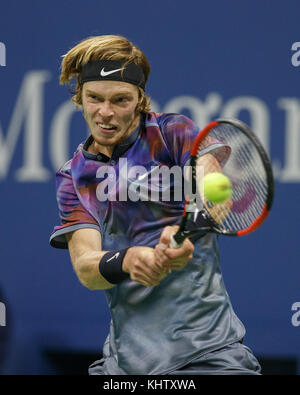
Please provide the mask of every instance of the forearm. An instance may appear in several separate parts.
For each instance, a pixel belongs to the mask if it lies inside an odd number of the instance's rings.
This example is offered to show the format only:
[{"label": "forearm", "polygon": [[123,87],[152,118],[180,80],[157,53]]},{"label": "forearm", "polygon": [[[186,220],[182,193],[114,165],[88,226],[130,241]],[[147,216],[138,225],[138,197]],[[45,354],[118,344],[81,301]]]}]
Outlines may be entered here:
[{"label": "forearm", "polygon": [[83,228],[66,234],[71,261],[75,272],[80,282],[86,287],[92,290],[101,289],[107,289],[111,288],[115,285],[110,283],[100,274],[99,265],[102,258],[107,252],[102,250],[102,245],[101,234],[97,230],[89,228]]},{"label": "forearm", "polygon": [[145,286],[153,286],[158,284],[167,274],[166,269],[155,262],[154,249],[149,247],[141,246],[132,247],[118,251],[103,251],[100,233],[95,229],[83,228],[66,235],[71,260],[75,271],[81,283],[88,288],[92,290],[101,289],[108,289],[127,278],[137,282]]},{"label": "forearm", "polygon": [[83,254],[76,259],[73,264],[74,269],[81,283],[86,287],[91,290],[103,289],[107,289],[111,288],[115,285],[110,283],[100,274],[99,268],[99,264],[103,255],[108,251],[88,251]]}]

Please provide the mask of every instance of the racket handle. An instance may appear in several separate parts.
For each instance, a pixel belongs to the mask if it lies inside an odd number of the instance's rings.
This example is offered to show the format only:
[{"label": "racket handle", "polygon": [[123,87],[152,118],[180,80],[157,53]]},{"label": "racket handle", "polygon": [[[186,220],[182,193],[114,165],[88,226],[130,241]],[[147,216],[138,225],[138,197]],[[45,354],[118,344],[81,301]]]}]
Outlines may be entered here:
[{"label": "racket handle", "polygon": [[180,248],[185,238],[180,232],[179,232],[172,236],[171,237],[170,243],[169,247],[172,248]]},{"label": "racket handle", "polygon": [[172,248],[178,248],[182,245],[180,244],[175,241],[174,236],[171,236],[170,244],[169,247]]}]

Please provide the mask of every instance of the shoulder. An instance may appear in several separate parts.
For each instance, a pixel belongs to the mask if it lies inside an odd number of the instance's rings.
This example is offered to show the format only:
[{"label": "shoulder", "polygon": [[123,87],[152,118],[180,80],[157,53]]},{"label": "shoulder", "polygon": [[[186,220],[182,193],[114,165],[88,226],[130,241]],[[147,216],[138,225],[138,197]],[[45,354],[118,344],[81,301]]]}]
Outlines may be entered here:
[{"label": "shoulder", "polygon": [[70,159],[63,165],[61,167],[56,173],[56,185],[57,193],[61,192],[61,191],[72,187],[73,183],[71,171],[71,167],[72,159]]},{"label": "shoulder", "polygon": [[58,170],[56,174],[57,174],[66,173],[64,174],[70,173],[71,169],[72,159],[69,159],[68,161],[61,166]]},{"label": "shoulder", "polygon": [[70,176],[71,178],[71,173],[72,163],[78,155],[83,150],[84,142],[83,142],[79,144],[75,152],[74,153],[72,158],[71,158],[66,162],[57,170],[56,175],[59,176]]},{"label": "shoulder", "polygon": [[146,119],[145,124],[146,125],[146,134],[148,129],[152,140],[154,140],[153,136],[160,137],[160,140],[163,141],[167,151],[170,157],[175,164],[180,165],[186,162],[193,142],[199,131],[199,129],[191,119],[184,115],[175,113],[148,113]]},{"label": "shoulder", "polygon": [[193,140],[197,135],[199,131],[199,127],[195,124],[193,120],[184,115],[175,113],[149,113],[146,119],[146,125],[155,126],[156,124],[160,132],[167,145],[174,144],[179,145],[184,144],[184,142]]},{"label": "shoulder", "polygon": [[146,124],[150,125],[157,124],[162,131],[167,131],[170,129],[176,129],[180,130],[193,129],[197,128],[198,129],[193,120],[182,114],[174,113],[155,113],[151,112],[146,115]]}]

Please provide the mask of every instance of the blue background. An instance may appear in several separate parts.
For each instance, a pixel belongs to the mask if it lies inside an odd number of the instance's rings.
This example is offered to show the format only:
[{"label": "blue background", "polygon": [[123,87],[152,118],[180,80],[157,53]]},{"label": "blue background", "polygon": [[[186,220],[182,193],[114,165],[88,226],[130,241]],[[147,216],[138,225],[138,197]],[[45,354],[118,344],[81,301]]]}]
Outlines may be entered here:
[{"label": "blue background", "polygon": [[[211,119],[223,115],[235,98],[240,104],[243,97],[253,98],[267,118],[268,137],[266,146],[272,159],[276,183],[276,192],[273,210],[265,224],[253,234],[238,239],[220,238],[221,261],[225,282],[236,312],[247,328],[246,342],[257,355],[269,357],[290,357],[300,359],[300,326],[292,324],[292,305],[300,300],[300,253],[298,227],[300,216],[298,207],[300,174],[300,107],[299,83],[300,69],[291,64],[292,44],[300,40],[299,23],[300,1],[242,0],[212,0],[208,2],[196,0],[174,0],[84,1],[72,0],[37,1],[29,0],[25,2],[11,0],[0,5],[0,41],[6,45],[6,67],[0,67],[0,149],[8,145],[8,136],[21,131],[11,152],[7,169],[1,172],[0,284],[1,300],[7,307],[6,327],[0,327],[0,338],[5,336],[5,341],[0,343],[3,360],[2,372],[10,374],[49,374],[57,372],[44,355],[44,350],[66,350],[78,352],[100,352],[109,327],[109,314],[103,292],[86,290],[76,278],[67,251],[52,249],[48,243],[49,236],[58,220],[55,192],[55,175],[58,165],[50,148],[53,123],[58,111],[70,98],[67,88],[59,86],[58,81],[61,56],[79,41],[89,36],[105,34],[120,34],[130,39],[146,53],[152,68],[147,90],[154,103],[154,109],[165,111],[174,107],[174,100],[181,96],[189,96],[199,100],[200,106],[213,94],[220,102]],[[35,130],[41,140],[38,147],[41,158],[40,162],[46,171],[40,180],[20,180],[18,171],[25,162],[25,148],[29,149],[29,127],[24,121],[33,107],[28,107],[32,97],[27,97],[20,105],[26,112],[20,126],[10,126],[16,104],[24,82],[32,73],[47,72],[47,81],[41,84],[43,101],[37,105],[41,128]],[[67,156],[71,156],[78,143],[85,138],[87,131],[80,113],[74,112],[67,128]],[[236,115],[254,127],[255,117],[248,108],[241,109]],[[183,106],[179,109],[201,123],[205,123],[199,111]],[[286,168],[293,146],[297,152],[293,156],[296,170],[292,175]],[[283,97],[286,101],[286,111],[282,106]],[[265,124],[261,118],[262,131]]]}]

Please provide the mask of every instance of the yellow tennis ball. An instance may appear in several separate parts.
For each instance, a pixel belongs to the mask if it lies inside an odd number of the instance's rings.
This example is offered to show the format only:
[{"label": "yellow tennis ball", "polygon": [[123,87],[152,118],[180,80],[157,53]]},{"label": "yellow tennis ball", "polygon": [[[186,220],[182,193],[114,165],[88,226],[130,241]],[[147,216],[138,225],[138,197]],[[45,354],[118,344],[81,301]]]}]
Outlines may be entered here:
[{"label": "yellow tennis ball", "polygon": [[208,173],[204,178],[204,195],[210,202],[215,203],[223,203],[231,197],[232,191],[232,186],[229,178],[223,174],[219,172],[214,172],[212,173]]}]

